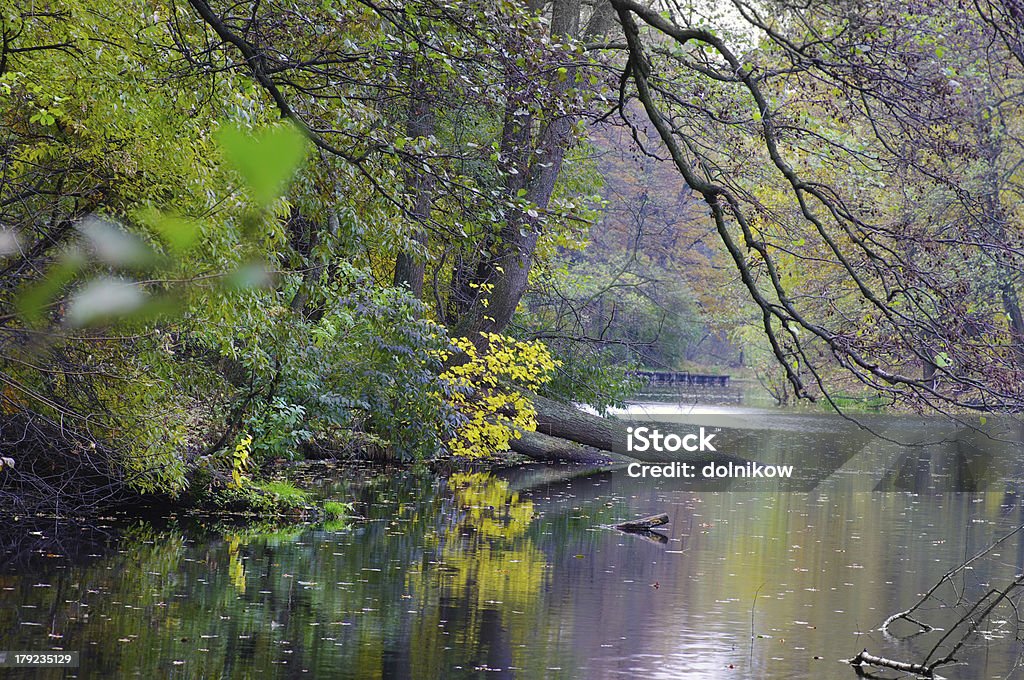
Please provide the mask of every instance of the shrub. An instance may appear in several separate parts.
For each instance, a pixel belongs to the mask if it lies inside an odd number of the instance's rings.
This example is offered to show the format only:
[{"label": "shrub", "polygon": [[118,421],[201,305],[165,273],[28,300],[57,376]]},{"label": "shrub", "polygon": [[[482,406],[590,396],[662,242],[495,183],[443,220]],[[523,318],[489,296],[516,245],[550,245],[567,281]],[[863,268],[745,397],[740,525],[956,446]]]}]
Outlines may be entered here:
[{"label": "shrub", "polygon": [[526,342],[496,334],[482,333],[487,348],[481,351],[467,338],[457,338],[452,341],[452,353],[461,358],[461,362],[448,368],[440,377],[450,387],[444,397],[462,417],[456,433],[446,441],[447,449],[452,455],[473,458],[487,457],[494,452],[507,450],[511,441],[520,437],[522,431],[536,430],[536,412],[522,390],[534,391],[549,380],[557,365],[541,341]]}]

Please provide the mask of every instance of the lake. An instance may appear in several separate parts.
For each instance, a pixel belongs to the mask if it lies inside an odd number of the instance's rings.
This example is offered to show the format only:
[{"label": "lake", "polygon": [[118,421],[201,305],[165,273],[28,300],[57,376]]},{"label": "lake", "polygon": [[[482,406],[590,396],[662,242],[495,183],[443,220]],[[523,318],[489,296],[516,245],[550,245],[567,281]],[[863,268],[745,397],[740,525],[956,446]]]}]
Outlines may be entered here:
[{"label": "lake", "polygon": [[[855,422],[819,412],[650,403],[630,406],[629,415],[714,429],[720,449],[758,462],[794,465],[790,480],[697,480],[633,478],[625,470],[541,465],[440,475],[423,470],[318,464],[292,472],[323,499],[354,502],[360,520],[276,529],[253,522],[236,527],[177,515],[148,521],[115,517],[87,526],[38,518],[8,518],[0,534],[0,650],[78,650],[79,669],[0,670],[4,677],[161,678],[856,678],[844,661],[862,650],[906,661],[920,661],[945,632],[914,635],[915,626],[899,622],[895,639],[876,630],[886,616],[910,605],[951,567],[1024,521],[1020,424],[1009,421],[950,422],[864,413]],[[968,663],[943,669],[948,678],[1012,677],[1022,650],[1012,612],[1000,609],[957,656]],[[1024,539],[1018,534],[940,593],[950,604],[961,591],[968,599],[1011,580],[1024,569]],[[662,512],[671,518],[658,534],[633,536],[607,527],[617,521]],[[943,629],[956,621],[951,611],[928,607],[917,617]]]}]

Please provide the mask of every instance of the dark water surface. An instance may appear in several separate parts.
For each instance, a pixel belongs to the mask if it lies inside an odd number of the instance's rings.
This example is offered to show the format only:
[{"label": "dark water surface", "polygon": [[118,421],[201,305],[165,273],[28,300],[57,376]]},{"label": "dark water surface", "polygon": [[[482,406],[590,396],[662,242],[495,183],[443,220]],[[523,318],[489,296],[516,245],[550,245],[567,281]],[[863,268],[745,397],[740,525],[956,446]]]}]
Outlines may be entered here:
[{"label": "dark water surface", "polygon": [[[834,416],[723,409],[660,412],[657,417],[715,427],[732,453],[763,461],[794,464],[798,478],[788,484],[734,480],[705,483],[630,478],[625,471],[546,466],[439,476],[408,470],[314,466],[303,479],[325,498],[352,502],[365,520],[273,531],[257,526],[211,528],[181,517],[155,522],[114,520],[91,528],[21,518],[0,530],[0,650],[80,650],[78,670],[0,671],[0,677],[284,678],[854,678],[854,672],[840,662],[862,650],[911,661],[920,660],[943,633],[933,632],[896,641],[876,631],[888,614],[911,604],[947,570],[1024,520],[1019,426],[997,426],[998,442],[968,428],[874,415],[868,424],[892,440],[922,442],[913,448],[881,440]],[[959,655],[969,663],[942,671],[950,678],[1013,677],[1021,649],[1011,611],[987,620],[973,644]],[[1024,569],[1024,538],[1015,536],[956,582],[970,596],[1007,582]],[[659,511],[670,515],[662,537],[622,534],[604,525]],[[919,616],[940,627],[951,625],[951,612],[930,608]]]}]

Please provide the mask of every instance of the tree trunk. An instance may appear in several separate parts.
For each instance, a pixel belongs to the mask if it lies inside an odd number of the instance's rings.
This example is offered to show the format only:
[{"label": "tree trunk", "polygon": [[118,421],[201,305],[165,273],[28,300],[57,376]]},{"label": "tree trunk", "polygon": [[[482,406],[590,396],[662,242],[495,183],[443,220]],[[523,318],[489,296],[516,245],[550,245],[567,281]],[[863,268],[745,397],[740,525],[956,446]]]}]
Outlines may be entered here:
[{"label": "tree trunk", "polygon": [[583,33],[583,40],[589,42],[606,35],[611,28],[615,23],[616,17],[616,13],[609,0],[597,0],[593,6],[592,12]]},{"label": "tree trunk", "polygon": [[641,423],[597,416],[538,395],[529,395],[537,413],[537,432],[555,441],[568,440],[592,449],[613,453],[640,462],[660,463],[683,462],[690,463],[723,462],[744,463],[744,459],[730,453],[720,452],[656,451],[649,449],[643,452],[626,450],[628,433],[627,428],[638,425],[657,428],[666,433],[687,429],[678,424],[650,422],[645,421]]},{"label": "tree trunk", "polygon": [[566,439],[557,438],[537,432],[522,432],[519,439],[513,440],[510,444],[511,449],[534,460],[545,462],[567,462],[594,465],[622,464],[636,461],[628,457]]},{"label": "tree trunk", "polygon": [[[456,333],[480,343],[480,333],[501,333],[509,323],[527,287],[532,262],[541,228],[541,214],[548,208],[565,154],[571,143],[576,116],[570,114],[554,115],[542,129],[534,148],[530,139],[531,117],[521,115],[517,102],[511,102],[506,108],[502,142],[502,155],[509,159],[506,191],[508,196],[518,196],[522,189],[524,200],[537,207],[528,211],[510,210],[496,243],[488,243],[486,249],[498,248],[496,256],[482,258],[475,274],[473,290],[456,291],[472,301],[456,324]],[[580,18],[580,0],[555,0],[552,7],[551,35],[555,40],[578,34]],[[575,67],[567,66],[560,80],[552,85],[555,99],[569,91],[575,80]]]},{"label": "tree trunk", "polygon": [[[422,252],[427,244],[426,224],[430,216],[433,185],[433,178],[422,169],[418,163],[409,163],[406,173],[406,192],[411,195],[413,203],[410,214],[413,225],[412,241],[415,245],[397,256],[393,281],[396,286],[407,286],[416,298],[422,298],[425,270],[425,260]],[[406,135],[413,140],[432,136],[435,131],[435,119],[424,78],[416,78],[412,84],[406,128]]]},{"label": "tree trunk", "polygon": [[552,437],[571,440],[598,449],[609,451],[623,450],[627,440],[626,423],[618,420],[591,415],[569,405],[564,404],[536,395],[531,395],[531,400],[537,412],[537,432]]},{"label": "tree trunk", "polygon": [[[292,310],[301,313],[305,319],[316,322],[322,318],[326,310],[322,298],[311,302],[311,292],[315,290],[324,274],[330,267],[329,262],[315,254],[320,243],[323,230],[322,226],[301,213],[298,208],[293,207],[288,222],[292,246],[301,257],[305,271],[302,275],[302,281],[291,301],[290,306]],[[327,235],[331,237],[336,236],[339,227],[337,214],[330,214],[327,223]]]},{"label": "tree trunk", "polygon": [[[982,213],[979,219],[981,234],[984,241],[1004,246],[1010,241],[1006,234],[1007,214],[1002,202],[1001,189],[1003,181],[1000,175],[999,158],[1002,153],[1002,146],[998,135],[993,131],[990,117],[978,114],[979,136],[978,151],[985,165],[984,172],[985,189],[980,200]],[[1005,252],[996,252],[994,257],[996,266],[996,275],[1003,309],[1007,316],[1012,349],[1017,367],[1024,368],[1024,315],[1021,310],[1017,289],[1019,282],[1019,273],[1009,266]]]}]

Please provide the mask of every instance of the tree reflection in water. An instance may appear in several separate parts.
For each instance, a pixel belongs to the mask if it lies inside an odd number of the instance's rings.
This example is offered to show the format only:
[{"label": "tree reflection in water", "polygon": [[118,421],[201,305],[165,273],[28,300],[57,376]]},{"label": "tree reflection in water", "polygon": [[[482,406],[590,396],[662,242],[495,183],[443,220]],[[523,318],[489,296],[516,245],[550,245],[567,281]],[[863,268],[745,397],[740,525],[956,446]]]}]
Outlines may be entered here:
[{"label": "tree reflection in water", "polygon": [[[532,503],[509,489],[509,483],[488,473],[455,474],[446,481],[427,475],[402,473],[371,476],[334,493],[352,493],[367,520],[350,526],[304,527],[273,531],[266,527],[213,530],[181,522],[160,529],[141,521],[120,528],[114,547],[81,564],[35,553],[31,572],[23,562],[1,577],[0,635],[4,649],[62,648],[82,651],[81,677],[117,676],[222,677],[286,676],[306,670],[315,677],[413,677],[475,675],[487,668],[489,678],[522,671],[557,677],[549,668],[566,653],[537,639],[547,634],[535,625],[549,565],[527,534],[533,515]],[[38,670],[21,677],[40,677]]]},{"label": "tree reflection in water", "polygon": [[[1011,469],[1016,463],[999,451],[975,453],[943,444],[911,453],[857,445],[855,455],[838,459],[864,468],[808,492],[689,490],[673,480],[636,480],[618,472],[542,467],[438,476],[426,471],[378,469],[313,472],[306,481],[324,499],[352,501],[362,520],[280,529],[265,525],[206,526],[179,518],[158,523],[121,520],[93,528],[37,520],[10,522],[0,533],[6,551],[0,574],[0,649],[43,650],[58,647],[83,653],[78,677],[558,678],[601,678],[663,676],[812,678],[846,673],[836,663],[868,646],[877,654],[914,659],[936,642],[931,633],[901,642],[898,650],[872,630],[895,609],[908,606],[951,566],[1024,520],[1019,484],[984,473],[986,464]],[[969,665],[957,668],[957,677],[978,679],[1006,672],[1018,658],[1013,636],[989,629],[984,649],[968,649]],[[1024,541],[1014,541],[956,583],[966,597],[1016,574],[1024,560]],[[658,511],[669,514],[665,545],[609,530],[604,525]],[[812,459],[789,438],[761,449],[764,460]],[[915,488],[916,493],[882,493],[844,488],[850,476],[870,487]],[[8,671],[4,677],[65,677],[62,671]],[[984,489],[969,493],[942,493],[953,481]],[[947,627],[941,610],[928,621]]]}]

